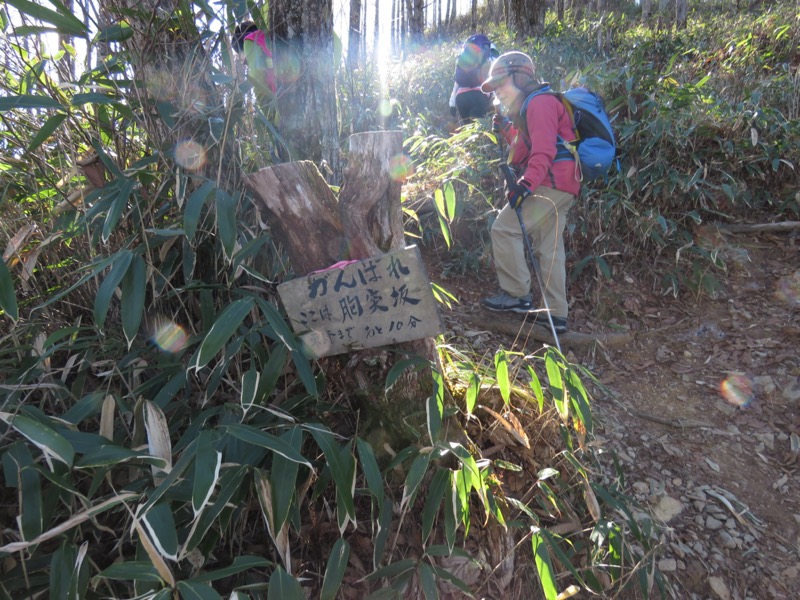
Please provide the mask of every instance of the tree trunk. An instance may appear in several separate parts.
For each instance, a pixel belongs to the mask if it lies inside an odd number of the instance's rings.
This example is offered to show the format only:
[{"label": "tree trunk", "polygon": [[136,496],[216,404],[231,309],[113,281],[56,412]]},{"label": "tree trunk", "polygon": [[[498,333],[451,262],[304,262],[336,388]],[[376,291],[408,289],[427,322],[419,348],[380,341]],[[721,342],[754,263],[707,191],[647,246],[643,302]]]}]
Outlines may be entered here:
[{"label": "tree trunk", "polygon": [[[405,243],[400,202],[401,183],[394,179],[390,170],[394,158],[402,155],[402,133],[398,131],[359,133],[350,137],[349,156],[338,201],[313,164],[308,162],[288,163],[266,168],[246,178],[246,185],[253,193],[259,206],[264,209],[273,234],[284,247],[296,277],[327,267],[341,260],[363,259],[402,249]],[[366,427],[388,433],[391,444],[405,444],[415,439],[412,431],[424,432],[426,402],[434,390],[430,369],[408,370],[387,392],[383,388],[390,369],[406,355],[420,356],[432,364],[437,363],[434,341],[429,338],[385,348],[365,350],[323,359],[321,363],[329,380],[336,381],[358,398]]]},{"label": "tree trunk", "polygon": [[413,0],[413,4],[410,4],[411,13],[411,33],[411,38],[415,45],[421,44],[423,40],[426,19],[425,18],[425,0]]},{"label": "tree trunk", "polygon": [[341,177],[341,158],[339,148],[338,115],[336,97],[333,39],[333,16],[331,0],[274,0],[269,4],[270,16],[270,33],[275,43],[275,62],[280,86],[277,100],[282,137],[289,142],[293,159],[309,159],[321,166],[330,182],[337,184]]},{"label": "tree trunk", "polygon": [[546,7],[545,0],[511,0],[510,5],[510,12],[512,28],[516,33],[516,39],[520,41],[530,37],[534,37],[538,36],[543,32]]},{"label": "tree trunk", "polygon": [[688,10],[687,5],[687,0],[676,0],[676,29],[685,29],[687,25],[687,14]]},{"label": "tree trunk", "polygon": [[359,68],[360,64],[360,57],[362,33],[361,26],[361,0],[350,0],[350,12],[348,42],[348,64],[351,70],[355,70]]}]

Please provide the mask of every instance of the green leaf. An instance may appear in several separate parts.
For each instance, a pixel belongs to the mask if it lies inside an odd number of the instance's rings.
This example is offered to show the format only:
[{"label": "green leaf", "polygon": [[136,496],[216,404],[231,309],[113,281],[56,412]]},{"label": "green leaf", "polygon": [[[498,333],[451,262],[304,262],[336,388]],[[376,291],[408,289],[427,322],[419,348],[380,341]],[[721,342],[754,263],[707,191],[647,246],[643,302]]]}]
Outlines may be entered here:
[{"label": "green leaf", "polygon": [[296,579],[286,572],[283,568],[279,566],[270,577],[267,600],[305,600],[306,596]]},{"label": "green leaf", "polygon": [[97,32],[92,41],[93,44],[123,41],[132,37],[134,32],[132,27],[125,21],[123,21],[105,28]]},{"label": "green leaf", "polygon": [[465,398],[466,409],[468,414],[472,415],[476,403],[480,388],[480,378],[476,373],[472,373],[470,376]]},{"label": "green leaf", "polygon": [[196,363],[191,366],[197,370],[203,368],[224,347],[253,308],[254,298],[248,297],[233,302],[220,314],[203,340],[197,355]]},{"label": "green leaf", "polygon": [[545,356],[545,363],[549,387],[559,413],[562,419],[566,419],[568,415],[568,408],[565,397],[561,370],[557,361],[556,355],[552,349],[548,349]]},{"label": "green leaf", "polygon": [[346,527],[347,518],[356,523],[356,515],[353,497],[353,490],[355,479],[355,460],[348,445],[340,446],[335,442],[331,432],[322,426],[314,426],[309,429],[325,456],[337,489],[337,494],[341,496],[341,505],[337,506],[337,513],[339,517],[340,531],[343,523]]},{"label": "green leaf", "polygon": [[121,446],[108,444],[106,445],[98,446],[87,452],[79,459],[75,462],[75,468],[82,469],[96,468],[109,466],[128,461],[144,464],[154,465],[160,467],[166,467],[166,460],[141,452],[137,452]]},{"label": "green leaf", "polygon": [[439,510],[443,498],[450,485],[450,471],[447,469],[439,469],[433,476],[430,483],[427,488],[427,492],[422,513],[422,541],[423,545],[426,543],[432,531],[435,518]]},{"label": "green leaf", "polygon": [[432,372],[434,383],[434,394],[429,397],[426,402],[426,410],[428,433],[432,444],[437,444],[435,443],[441,439],[442,423],[444,408],[444,383],[441,374],[436,371]]},{"label": "green leaf", "polygon": [[410,358],[406,358],[396,362],[392,367],[387,375],[384,388],[387,392],[391,388],[403,372],[410,367],[413,367],[415,371],[419,371],[426,367],[430,366],[430,361],[425,359],[420,356],[415,356]]},{"label": "green leaf", "polygon": [[0,112],[5,112],[14,109],[59,109],[63,108],[60,102],[48,96],[40,95],[32,95],[24,94],[20,95],[0,97]]},{"label": "green leaf", "polygon": [[537,374],[531,365],[526,365],[530,380],[529,384],[536,398],[539,410],[541,412],[543,411],[544,403],[544,396],[542,386]]},{"label": "green leaf", "polygon": [[20,509],[19,526],[24,539],[28,540],[36,538],[43,531],[43,501],[40,476],[35,467],[33,457],[28,447],[24,442],[20,441],[13,444],[2,456],[3,469],[8,487],[19,488],[19,505]]},{"label": "green leaf", "polygon": [[403,495],[400,506],[401,511],[405,510],[413,504],[415,498],[420,485],[427,471],[432,455],[429,451],[417,456],[411,466],[404,485]]},{"label": "green leaf", "polygon": [[54,132],[66,119],[67,115],[63,113],[59,113],[49,117],[29,143],[27,148],[28,152],[33,152],[46,140],[51,136]]},{"label": "green leaf", "polygon": [[[285,458],[277,453],[273,458],[269,479],[272,486],[272,492],[274,527],[275,532],[280,531],[287,519],[295,493],[297,476],[299,466],[297,462]],[[303,443],[303,431],[301,427],[295,426],[282,435],[280,439],[300,454]]]},{"label": "green leaf", "polygon": [[416,565],[415,561],[409,558],[406,558],[389,564],[368,574],[364,579],[371,581],[378,580],[384,578],[393,578],[414,569]]},{"label": "green leaf", "polygon": [[532,547],[536,566],[543,592],[546,600],[556,600],[558,595],[555,580],[555,574],[547,548],[545,541],[538,528],[532,528]]},{"label": "green leaf", "polygon": [[96,578],[103,578],[115,580],[135,580],[159,583],[163,584],[163,580],[159,575],[156,569],[150,561],[128,561],[127,562],[115,563],[97,575]]},{"label": "green leaf", "polygon": [[210,499],[219,476],[222,459],[222,453],[216,449],[214,445],[219,436],[215,431],[204,430],[197,436],[197,447],[192,494],[192,506],[195,517],[201,512]]},{"label": "green leaf", "polygon": [[151,540],[163,557],[173,560],[177,560],[178,542],[177,532],[172,511],[168,502],[163,502],[153,505],[142,518],[142,522],[146,529]]},{"label": "green leaf", "polygon": [[89,93],[79,93],[74,95],[71,99],[71,104],[76,107],[86,104],[101,105],[118,105],[120,102],[120,98],[114,95],[96,92],[91,92]]},{"label": "green leaf", "polygon": [[134,187],[134,181],[128,178],[124,178],[118,182],[118,191],[108,210],[103,224],[102,233],[102,239],[103,243],[107,243],[123,212],[127,205]]},{"label": "green leaf", "polygon": [[69,442],[61,435],[54,430],[40,422],[23,415],[15,415],[0,412],[0,418],[20,433],[47,455],[60,461],[71,467],[74,460],[74,450]]},{"label": "green leaf", "polygon": [[230,424],[225,426],[226,432],[245,442],[262,447],[277,453],[289,460],[311,467],[313,466],[297,451],[284,440],[250,426],[242,424]]},{"label": "green leaf", "polygon": [[74,575],[77,576],[74,572],[74,567],[76,556],[75,547],[64,541],[58,549],[53,553],[50,568],[50,593],[49,598],[53,600],[69,600],[69,592]]},{"label": "green leaf", "polygon": [[267,567],[273,564],[268,560],[262,557],[246,555],[247,556],[239,556],[235,557],[232,564],[227,567],[208,572],[193,578],[192,581],[197,582],[206,582],[231,577],[247,570]]},{"label": "green leaf", "polygon": [[138,332],[143,316],[146,292],[146,265],[144,259],[137,254],[132,257],[132,261],[122,280],[120,288],[121,294],[121,314],[124,334],[130,348]]},{"label": "green leaf", "polygon": [[380,470],[373,450],[369,443],[358,437],[356,443],[357,448],[360,459],[361,469],[366,479],[369,491],[375,499],[378,507],[382,507],[384,496],[384,485]]},{"label": "green leaf", "polygon": [[345,539],[339,538],[335,543],[328,558],[321,591],[319,596],[320,600],[335,600],[337,593],[341,586],[348,562],[350,550],[350,546]]},{"label": "green leaf", "polygon": [[444,190],[448,220],[451,221],[456,218],[456,198],[455,189],[452,181],[448,180],[444,186]]},{"label": "green leaf", "polygon": [[97,391],[84,396],[64,413],[59,417],[68,422],[76,425],[93,416],[100,413],[105,396],[103,392]]},{"label": "green leaf", "polygon": [[205,583],[199,582],[192,580],[178,582],[178,590],[181,596],[181,600],[223,600],[221,595],[215,591],[212,587]]},{"label": "green leaf", "polygon": [[505,351],[499,350],[494,356],[496,378],[501,394],[501,396],[505,404],[508,405],[510,398],[510,384],[508,370],[508,360]]},{"label": "green leaf", "polygon": [[59,8],[59,12],[54,11],[39,4],[26,0],[6,0],[7,4],[14,7],[20,12],[36,20],[44,22],[53,25],[59,33],[66,34],[78,37],[85,37],[86,28],[82,22],[68,11],[56,0],[50,0],[51,3]]},{"label": "green leaf", "polygon": [[6,265],[5,261],[0,258],[0,309],[16,323],[19,317],[16,297],[15,294],[15,288],[11,274]]},{"label": "green leaf", "polygon": [[184,210],[184,229],[189,240],[193,240],[198,226],[202,209],[211,193],[215,189],[215,185],[213,181],[207,181],[191,194]]},{"label": "green leaf", "polygon": [[236,213],[237,203],[236,198],[228,194],[220,189],[216,189],[216,202],[217,232],[220,238],[226,257],[230,260],[233,256],[236,239]]},{"label": "green leaf", "polygon": [[128,250],[121,250],[114,255],[111,265],[111,269],[104,279],[99,288],[95,297],[94,312],[95,324],[102,331],[104,328],[105,321],[114,292],[126,274],[133,257],[133,253]]},{"label": "green leaf", "polygon": [[445,206],[444,195],[442,189],[436,189],[434,193],[434,201],[437,212],[441,217],[448,218],[447,210]]},{"label": "green leaf", "polygon": [[422,562],[418,565],[418,572],[420,581],[426,600],[438,600],[439,596],[434,571],[428,563]]}]

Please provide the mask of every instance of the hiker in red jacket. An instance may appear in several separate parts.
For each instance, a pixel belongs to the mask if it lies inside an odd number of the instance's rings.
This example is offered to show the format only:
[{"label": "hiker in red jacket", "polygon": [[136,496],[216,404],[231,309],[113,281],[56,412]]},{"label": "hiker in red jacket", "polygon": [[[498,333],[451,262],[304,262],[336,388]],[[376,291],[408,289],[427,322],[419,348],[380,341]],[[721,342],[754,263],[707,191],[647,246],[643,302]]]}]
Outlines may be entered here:
[{"label": "hiker in red jacket", "polygon": [[510,145],[508,161],[517,179],[508,183],[506,189],[508,204],[501,210],[492,226],[491,233],[494,261],[501,293],[481,302],[489,310],[531,313],[536,323],[545,327],[550,326],[546,313],[532,304],[530,269],[527,262],[520,217],[532,243],[532,249],[538,263],[544,298],[550,311],[556,333],[564,333],[567,329],[568,305],[566,297],[566,273],[563,235],[568,211],[580,192],[580,173],[574,157],[560,142],[575,141],[572,119],[558,96],[546,93],[530,96],[545,85],[536,78],[532,59],[522,52],[509,52],[500,56],[492,65],[488,79],[480,86],[483,92],[494,93],[510,118],[493,117],[493,124]]},{"label": "hiker in red jacket", "polygon": [[273,56],[268,46],[265,33],[259,29],[253,21],[246,21],[236,26],[233,36],[233,47],[239,54],[243,54],[249,71],[248,76],[259,95],[274,95],[277,90],[276,77]]}]

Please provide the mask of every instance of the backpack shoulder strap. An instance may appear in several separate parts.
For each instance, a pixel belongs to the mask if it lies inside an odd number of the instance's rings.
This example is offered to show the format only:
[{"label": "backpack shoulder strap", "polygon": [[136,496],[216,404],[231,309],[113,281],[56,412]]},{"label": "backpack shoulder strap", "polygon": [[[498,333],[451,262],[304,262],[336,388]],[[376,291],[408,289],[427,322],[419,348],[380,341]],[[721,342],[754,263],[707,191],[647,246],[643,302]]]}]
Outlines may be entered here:
[{"label": "backpack shoulder strap", "polygon": [[524,101],[520,110],[520,116],[523,117],[524,122],[528,105],[534,97],[546,93],[553,95],[560,95],[553,91],[548,84],[544,84],[543,86],[538,89],[533,91]]}]

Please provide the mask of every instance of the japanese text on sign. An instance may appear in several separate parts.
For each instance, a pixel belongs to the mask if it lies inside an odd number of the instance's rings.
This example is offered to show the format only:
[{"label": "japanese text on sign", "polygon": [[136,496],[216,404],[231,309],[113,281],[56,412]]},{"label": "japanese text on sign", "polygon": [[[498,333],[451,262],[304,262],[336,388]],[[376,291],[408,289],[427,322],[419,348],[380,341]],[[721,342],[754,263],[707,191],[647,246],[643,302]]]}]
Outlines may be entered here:
[{"label": "japanese text on sign", "polygon": [[438,335],[443,329],[440,315],[418,249],[413,246],[400,251],[352,263],[342,268],[332,268],[281,284],[278,290],[295,332],[303,341],[308,355],[314,358],[365,348],[387,345]]}]

